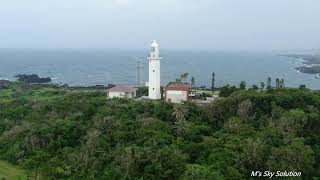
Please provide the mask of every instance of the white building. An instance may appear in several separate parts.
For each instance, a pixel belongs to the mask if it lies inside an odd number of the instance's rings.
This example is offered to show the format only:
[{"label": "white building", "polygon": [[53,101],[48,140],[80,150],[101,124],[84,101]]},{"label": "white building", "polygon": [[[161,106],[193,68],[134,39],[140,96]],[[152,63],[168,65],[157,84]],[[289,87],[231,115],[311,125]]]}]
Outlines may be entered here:
[{"label": "white building", "polygon": [[121,85],[117,85],[107,90],[108,94],[108,98],[126,98],[131,99],[136,97],[136,94],[137,88],[132,87],[132,86]]},{"label": "white building", "polygon": [[148,57],[149,63],[149,84],[148,82],[149,88],[149,99],[155,99],[153,100],[161,99],[160,86],[160,59],[161,61],[160,53],[160,49],[159,44],[155,41],[154,41],[151,46],[151,47],[150,57]]},{"label": "white building", "polygon": [[189,100],[190,96],[189,97],[191,87],[190,86],[188,83],[180,83],[172,82],[174,83],[169,83],[165,88],[165,100],[168,102],[177,103],[181,103]]}]

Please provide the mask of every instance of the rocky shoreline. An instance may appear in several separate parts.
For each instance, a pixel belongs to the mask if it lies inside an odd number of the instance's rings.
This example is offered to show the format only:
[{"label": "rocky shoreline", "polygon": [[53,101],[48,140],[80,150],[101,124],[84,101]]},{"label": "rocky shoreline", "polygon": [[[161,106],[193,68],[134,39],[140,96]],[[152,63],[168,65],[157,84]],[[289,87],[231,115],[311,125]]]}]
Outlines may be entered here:
[{"label": "rocky shoreline", "polygon": [[294,68],[300,72],[310,74],[320,74],[320,65],[316,66],[306,66]]},{"label": "rocky shoreline", "polygon": [[283,56],[290,57],[298,59],[302,59],[301,63],[305,65],[303,66],[301,66],[294,69],[298,70],[300,72],[310,74],[320,74],[320,56],[313,55],[297,54],[288,54],[284,55],[281,56]]}]

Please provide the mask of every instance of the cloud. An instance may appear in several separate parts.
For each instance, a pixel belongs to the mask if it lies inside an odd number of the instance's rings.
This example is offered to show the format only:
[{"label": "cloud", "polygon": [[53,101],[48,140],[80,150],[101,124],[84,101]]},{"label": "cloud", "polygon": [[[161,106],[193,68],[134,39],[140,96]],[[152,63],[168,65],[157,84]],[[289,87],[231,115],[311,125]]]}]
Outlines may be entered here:
[{"label": "cloud", "polygon": [[129,4],[129,0],[115,0],[115,4],[119,6],[127,6]]}]

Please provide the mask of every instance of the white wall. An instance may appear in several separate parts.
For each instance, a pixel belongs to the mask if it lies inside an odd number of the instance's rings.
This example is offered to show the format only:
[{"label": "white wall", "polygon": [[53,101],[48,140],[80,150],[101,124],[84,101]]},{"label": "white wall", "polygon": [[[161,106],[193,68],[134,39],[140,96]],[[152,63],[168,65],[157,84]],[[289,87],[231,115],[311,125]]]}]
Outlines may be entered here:
[{"label": "white wall", "polygon": [[136,93],[130,92],[124,93],[126,92],[108,92],[108,97],[111,98],[128,98],[130,99],[135,97],[136,95]]},{"label": "white wall", "polygon": [[174,103],[182,103],[183,101],[187,101],[188,99],[188,92],[186,91],[179,91],[171,90],[167,90],[166,93],[166,101]]},{"label": "white wall", "polygon": [[161,99],[160,86],[160,60],[158,59],[152,60],[154,59],[150,59],[149,62],[149,98],[152,99]]}]

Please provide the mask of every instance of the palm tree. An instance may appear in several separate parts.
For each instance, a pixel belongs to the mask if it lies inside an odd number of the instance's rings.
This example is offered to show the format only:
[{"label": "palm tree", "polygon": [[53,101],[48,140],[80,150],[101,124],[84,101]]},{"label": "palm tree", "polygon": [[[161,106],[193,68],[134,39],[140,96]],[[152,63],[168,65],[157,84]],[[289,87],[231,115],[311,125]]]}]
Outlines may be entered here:
[{"label": "palm tree", "polygon": [[174,112],[173,110],[172,116],[174,116],[176,120],[173,125],[173,131],[176,136],[182,136],[186,133],[187,127],[188,122],[186,120],[188,116],[188,109],[186,108],[182,105],[175,105],[173,108]]},{"label": "palm tree", "polygon": [[150,115],[151,113],[151,105],[152,105],[150,100],[146,99],[144,99],[143,101],[142,99],[142,104],[144,108],[144,114],[146,117]]},{"label": "palm tree", "polygon": [[188,122],[184,120],[180,121],[176,121],[173,126],[173,130],[175,135],[177,136],[181,136],[185,135],[186,132],[188,127],[187,128]]},{"label": "palm tree", "polygon": [[174,110],[172,114],[175,118],[177,122],[180,121],[185,121],[188,115],[188,109],[184,107],[181,105],[175,105],[173,109]]},{"label": "palm tree", "polygon": [[186,73],[181,74],[180,78],[182,82],[184,82],[188,79],[189,73],[185,72]]}]

